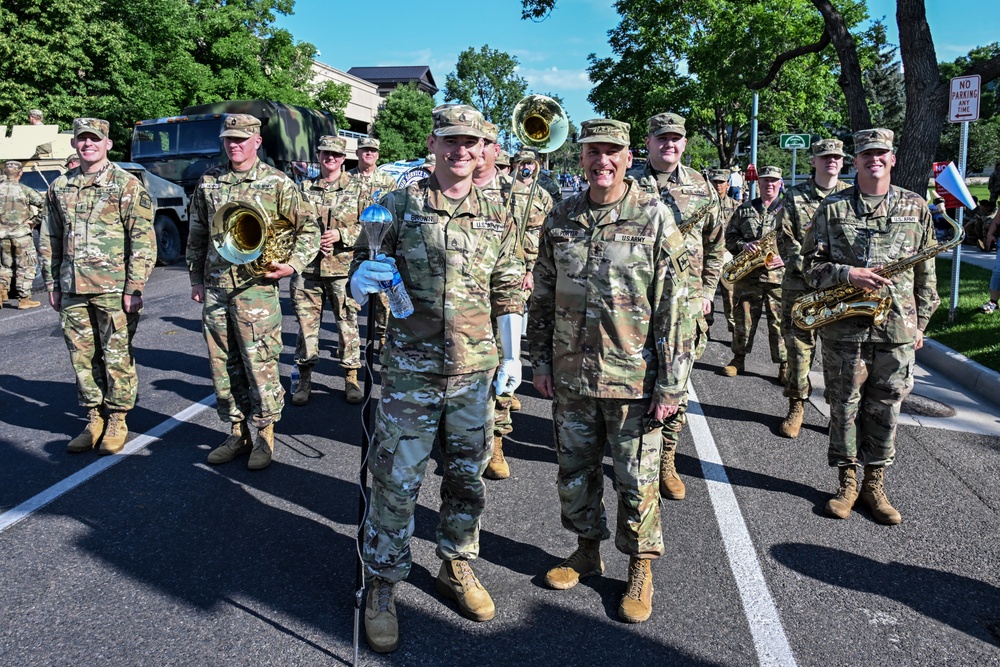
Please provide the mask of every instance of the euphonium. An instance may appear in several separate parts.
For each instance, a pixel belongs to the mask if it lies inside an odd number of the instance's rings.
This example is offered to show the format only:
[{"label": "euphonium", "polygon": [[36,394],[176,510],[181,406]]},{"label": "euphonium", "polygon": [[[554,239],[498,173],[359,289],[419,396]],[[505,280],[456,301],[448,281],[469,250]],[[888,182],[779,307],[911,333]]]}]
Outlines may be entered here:
[{"label": "euphonium", "polygon": [[755,270],[769,263],[774,259],[776,252],[774,245],[778,232],[777,228],[756,240],[756,250],[745,250],[741,252],[732,260],[724,265],[721,279],[730,284],[734,284],[746,277]]},{"label": "euphonium", "polygon": [[[887,318],[890,310],[892,299],[891,295],[868,292],[852,285],[847,284],[807,294],[795,300],[791,312],[791,317],[794,324],[803,330],[812,330],[843,319],[859,316],[871,316],[875,326],[881,325]],[[951,217],[944,214],[944,217],[954,229],[954,237],[944,244],[932,246],[906,258],[887,264],[874,270],[880,276],[891,278],[919,264],[959,245],[965,237],[964,231]]]},{"label": "euphonium", "polygon": [[271,271],[271,262],[286,263],[290,257],[295,243],[295,227],[291,221],[283,217],[273,220],[254,202],[236,200],[226,203],[217,210],[213,218],[213,228],[221,227],[223,231],[221,237],[215,237],[215,246],[220,255],[229,262],[239,265],[252,276],[261,276]]}]

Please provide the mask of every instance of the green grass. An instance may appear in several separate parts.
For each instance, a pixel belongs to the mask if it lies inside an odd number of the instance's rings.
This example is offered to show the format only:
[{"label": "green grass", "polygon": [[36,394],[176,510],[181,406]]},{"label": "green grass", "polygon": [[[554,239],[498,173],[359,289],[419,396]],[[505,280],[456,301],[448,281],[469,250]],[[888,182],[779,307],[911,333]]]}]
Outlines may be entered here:
[{"label": "green grass", "polygon": [[1000,310],[988,315],[979,311],[979,307],[988,299],[991,271],[964,263],[961,267],[959,282],[959,296],[956,312],[956,322],[949,324],[948,317],[951,295],[951,277],[952,261],[939,256],[936,260],[937,282],[941,305],[933,316],[926,332],[928,336],[991,369],[1000,371]]},{"label": "green grass", "polygon": [[972,196],[976,197],[980,200],[988,199],[989,195],[988,189],[986,184],[978,184],[974,185],[969,185],[968,188]]}]

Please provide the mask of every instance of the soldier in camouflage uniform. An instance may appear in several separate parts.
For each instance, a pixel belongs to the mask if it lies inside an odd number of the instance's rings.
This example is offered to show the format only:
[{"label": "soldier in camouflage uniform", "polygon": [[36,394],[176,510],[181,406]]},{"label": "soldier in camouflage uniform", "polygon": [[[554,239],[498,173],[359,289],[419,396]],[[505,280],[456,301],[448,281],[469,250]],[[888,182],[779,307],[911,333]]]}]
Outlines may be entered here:
[{"label": "soldier in camouflage uniform", "polygon": [[505,176],[510,176],[511,166],[511,159],[509,153],[505,150],[501,149],[498,154],[495,163],[497,169],[499,173]]},{"label": "soldier in camouflage uniform", "polygon": [[[512,161],[511,171],[516,179],[530,190],[539,167],[537,154],[529,149],[522,149],[516,153]],[[538,179],[538,185],[534,188],[533,199],[537,199],[542,202],[542,207],[547,215],[553,208],[555,203],[552,196],[542,183],[542,179]]]},{"label": "soldier in camouflage uniform", "polygon": [[[723,239],[730,220],[740,203],[728,195],[729,187],[728,183],[729,173],[728,169],[717,169],[709,171],[709,179],[720,200],[720,209],[719,220],[723,230]],[[732,285],[720,279],[719,286],[722,297],[724,315],[729,333],[734,332],[733,297]],[[710,327],[714,322],[714,310],[705,317]],[[727,250],[724,256],[724,264],[732,259],[732,255]]]},{"label": "soldier in camouflage uniform", "polygon": [[[662,113],[649,118],[646,142],[649,157],[643,169],[634,169],[630,174],[646,192],[658,195],[672,213],[677,226],[681,231],[689,255],[688,291],[690,299],[690,315],[680,319],[685,337],[689,338],[697,360],[702,354],[708,341],[706,316],[711,310],[725,252],[723,224],[719,217],[720,205],[714,190],[697,171],[680,163],[687,144],[685,118],[673,113]],[[675,415],[664,420],[662,432],[663,442],[660,458],[659,494],[668,499],[683,500],[687,489],[675,469],[675,453],[686,419],[687,397],[686,387],[688,378],[683,378],[684,392]]]},{"label": "soldier in camouflage uniform", "polygon": [[921,252],[935,244],[932,218],[925,201],[917,194],[890,184],[895,157],[892,151],[893,131],[877,128],[854,133],[856,185],[826,198],[818,209],[803,241],[803,270],[807,281],[818,290],[849,284],[866,291],[891,296],[891,306],[886,320],[877,327],[868,316],[847,317],[820,328],[824,373],[831,412],[828,463],[838,468],[840,487],[824,510],[832,517],[847,519],[858,496],[857,465],[864,464],[864,480],[859,498],[868,505],[876,522],[898,525],[902,519],[885,494],[885,467],[893,464],[895,453],[894,439],[901,402],[912,388],[915,350],[923,346],[924,330],[940,302],[936,289],[935,265],[932,257],[888,279],[872,270]]},{"label": "soldier in camouflage uniform", "polygon": [[[257,151],[261,143],[260,121],[250,114],[227,114],[220,136],[229,161],[204,173],[191,199],[190,230],[186,252],[194,302],[203,303],[203,324],[219,418],[230,425],[230,436],[207,455],[209,464],[222,464],[249,452],[248,469],[259,470],[271,465],[274,447],[274,424],[280,419],[284,393],[279,377],[278,360],[282,346],[278,280],[295,272],[302,273],[318,253],[319,232],[314,214],[302,205],[297,187],[284,173],[258,160]],[[281,222],[292,227],[293,243],[292,254],[285,263],[271,262],[262,276],[254,275],[246,265],[232,264],[218,252],[226,233],[225,216],[215,216],[224,204],[239,201],[253,203],[269,217],[271,225]],[[251,442],[250,423],[257,429],[257,437]]]},{"label": "soldier in camouflage uniform", "polygon": [[132,344],[143,302],[142,295],[156,258],[152,200],[138,179],[106,159],[113,142],[108,138],[109,126],[106,120],[90,118],[74,119],[72,143],[81,158],[81,166],[55,179],[47,194],[47,211],[39,237],[41,267],[51,307],[60,313],[62,327],[76,376],[79,400],[88,413],[88,423],[81,434],[68,443],[68,452],[85,452],[99,445],[100,454],[115,454],[123,448],[128,434],[125,414],[134,407],[137,394],[137,379]]},{"label": "soldier in camouflage uniform", "polygon": [[788,371],[784,394],[789,400],[789,411],[778,430],[784,437],[793,438],[798,437],[804,414],[804,406],[811,393],[809,375],[815,351],[815,335],[813,331],[799,328],[791,321],[791,310],[796,299],[811,291],[802,274],[802,260],[801,245],[805,232],[821,202],[828,196],[847,188],[848,184],[838,181],[844,160],[843,143],[835,139],[825,139],[812,144],[812,158],[813,176],[785,191],[783,206],[778,215],[779,232],[776,245],[786,268],[782,284],[782,333],[788,355]]},{"label": "soldier in camouflage uniform", "polygon": [[603,500],[604,479],[602,461],[606,445],[610,445],[619,504],[615,546],[630,557],[626,590],[619,607],[619,617],[628,622],[642,622],[650,617],[653,588],[650,562],[664,553],[657,484],[662,437],[659,422],[676,414],[693,361],[692,339],[679,322],[690,315],[687,250],[672,213],[656,195],[645,192],[625,172],[631,165],[628,123],[596,118],[581,124],[581,165],[589,181],[588,189],[561,202],[545,221],[535,270],[535,289],[530,306],[528,332],[536,389],[545,397],[552,397],[562,524],[578,536],[578,549],[544,576],[547,586],[560,590],[575,586],[581,578],[603,573],[599,542],[610,537]]},{"label": "soldier in camouflage uniform", "polygon": [[[377,163],[379,155],[380,140],[370,137],[366,137],[359,140],[356,152],[359,161],[357,167],[349,170],[348,174],[357,180],[361,185],[362,192],[359,202],[359,213],[366,207],[389,192],[396,190],[396,180],[390,175],[377,169]],[[388,303],[384,294],[380,292],[373,303],[375,329],[381,344],[384,344],[386,327],[389,312]]]},{"label": "soldier in camouflage uniform", "polygon": [[31,299],[31,289],[36,270],[36,254],[31,231],[40,224],[45,208],[44,200],[39,193],[19,182],[22,172],[22,163],[10,159],[4,164],[3,172],[7,179],[0,184],[0,309],[8,299],[12,278],[14,278],[14,287],[19,296],[18,309],[36,308],[41,304]]},{"label": "soldier in camouflage uniform", "polygon": [[319,360],[319,340],[324,304],[328,300],[337,319],[339,360],[345,372],[345,399],[350,404],[360,403],[364,397],[356,376],[361,362],[357,315],[361,307],[347,293],[348,274],[355,244],[362,232],[358,217],[362,183],[341,170],[346,154],[346,139],[335,136],[322,136],[317,148],[322,176],[314,181],[304,180],[300,186],[304,203],[311,205],[321,230],[320,252],[302,273],[296,273],[291,280],[290,295],[299,325],[296,349],[296,360],[300,374],[299,385],[292,397],[292,405],[305,405],[310,397],[312,368]]},{"label": "soldier in camouflage uniform", "polygon": [[[493,602],[469,563],[479,555],[479,521],[486,501],[482,475],[491,456],[494,393],[510,393],[520,381],[519,338],[522,305],[520,291],[525,266],[516,253],[516,231],[508,211],[473,185],[472,177],[484,145],[483,117],[475,108],[462,105],[445,105],[433,111],[433,133],[427,138],[428,149],[436,155],[437,168],[432,176],[388,195],[383,204],[393,215],[378,261],[369,259],[367,248],[356,247],[351,280],[352,293],[362,306],[367,295],[381,290],[379,280],[392,280],[394,263],[412,300],[414,313],[404,319],[389,318],[386,347],[382,349],[383,383],[369,468],[372,474],[371,501],[362,534],[362,558],[370,586],[365,615],[366,639],[375,652],[393,651],[399,643],[393,585],[407,577],[412,565],[410,542],[414,529],[414,509],[432,448],[440,435],[443,461],[442,500],[437,535],[437,555],[443,560],[435,586],[441,595],[457,601],[461,613],[474,620],[487,621],[496,614]],[[503,339],[503,362],[499,360],[493,333],[494,321]]]},{"label": "soldier in camouflage uniform", "polygon": [[[787,354],[781,334],[782,293],[781,286],[784,272],[782,260],[776,251],[771,262],[752,271],[733,286],[735,310],[734,314],[735,324],[732,345],[733,358],[723,371],[724,375],[732,377],[744,371],[745,357],[751,352],[762,309],[766,313],[771,360],[779,365],[778,382],[785,385],[787,369]],[[760,196],[744,203],[734,213],[726,230],[726,248],[735,258],[742,252],[765,252],[769,249],[759,249],[757,241],[778,228],[777,216],[782,206],[780,195],[782,176],[780,167],[766,166],[761,169],[759,177]]]},{"label": "soldier in camouflage uniform", "polygon": [[[489,198],[512,213],[518,240],[518,253],[525,261],[525,273],[522,279],[522,299],[527,304],[533,284],[531,271],[537,258],[538,238],[546,213],[540,200],[532,198],[530,213],[526,213],[530,191],[524,184],[500,173],[494,164],[500,152],[497,125],[484,121],[485,145],[483,153],[473,177],[473,183]],[[497,395],[495,410],[493,437],[493,454],[484,474],[487,478],[500,480],[510,477],[509,465],[503,453],[503,438],[512,432],[511,412],[516,398],[512,395]]]}]

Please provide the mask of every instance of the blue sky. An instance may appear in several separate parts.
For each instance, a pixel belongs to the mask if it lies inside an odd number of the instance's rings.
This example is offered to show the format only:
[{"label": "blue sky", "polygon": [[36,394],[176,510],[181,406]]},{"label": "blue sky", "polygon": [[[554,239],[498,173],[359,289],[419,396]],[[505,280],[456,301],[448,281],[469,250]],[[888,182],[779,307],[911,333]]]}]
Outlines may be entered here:
[{"label": "blue sky", "polygon": [[[296,0],[294,16],[280,17],[277,24],[290,30],[296,39],[313,43],[321,53],[318,60],[343,71],[356,66],[429,65],[440,88],[464,49],[486,45],[515,55],[520,63],[519,74],[527,80],[529,92],[555,92],[564,98],[566,110],[577,124],[596,115],[586,98],[591,87],[586,71],[588,54],[611,55],[606,35],[620,20],[609,0],[559,0],[556,11],[544,22],[521,21],[521,0],[495,0],[473,3],[459,2],[380,0],[364,2],[331,2],[327,0]],[[952,60],[974,47],[1000,40],[1000,23],[995,0],[926,0],[927,13],[939,60]],[[885,16],[891,42],[898,43],[895,15],[895,0],[868,0],[869,14],[874,18]]]}]

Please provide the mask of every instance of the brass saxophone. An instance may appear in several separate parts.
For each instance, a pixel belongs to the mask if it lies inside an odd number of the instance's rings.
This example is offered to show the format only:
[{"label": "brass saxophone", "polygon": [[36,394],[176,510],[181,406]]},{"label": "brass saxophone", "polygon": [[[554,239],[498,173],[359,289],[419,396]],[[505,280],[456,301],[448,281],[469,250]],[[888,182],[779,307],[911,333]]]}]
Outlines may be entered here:
[{"label": "brass saxophone", "polygon": [[[843,319],[859,316],[871,316],[875,327],[880,325],[888,318],[892,300],[890,293],[879,296],[879,292],[868,292],[849,284],[810,293],[796,299],[791,311],[792,322],[803,330],[812,330]],[[946,243],[929,247],[915,254],[900,260],[892,262],[874,270],[879,276],[891,278],[919,264],[959,245],[965,237],[964,231],[951,217],[944,214],[944,217],[954,229],[954,237]]]},{"label": "brass saxophone", "polygon": [[756,241],[756,251],[746,250],[741,252],[723,267],[721,278],[729,284],[734,284],[743,279],[755,270],[771,262],[777,253],[774,244],[780,229],[776,228],[766,234]]},{"label": "brass saxophone", "polygon": [[708,215],[712,207],[710,203],[700,208],[695,215],[688,220],[681,224],[678,228],[682,235],[686,234],[698,224],[702,219]]}]

